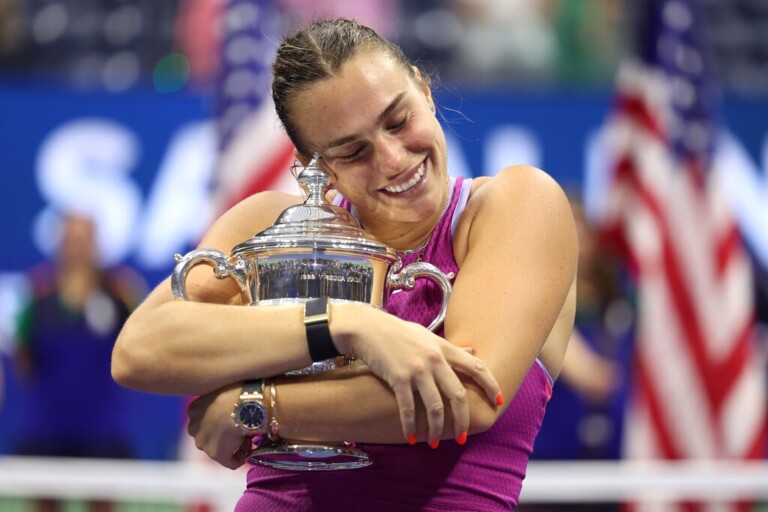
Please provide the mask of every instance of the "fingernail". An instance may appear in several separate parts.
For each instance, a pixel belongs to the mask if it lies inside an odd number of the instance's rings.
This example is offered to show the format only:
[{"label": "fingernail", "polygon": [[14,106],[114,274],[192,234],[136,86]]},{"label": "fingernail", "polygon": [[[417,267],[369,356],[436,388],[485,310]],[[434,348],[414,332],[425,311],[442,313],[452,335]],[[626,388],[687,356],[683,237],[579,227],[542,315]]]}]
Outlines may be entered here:
[{"label": "fingernail", "polygon": [[409,445],[415,445],[416,443],[416,437],[414,434],[410,434],[408,437],[408,441]]},{"label": "fingernail", "polygon": [[457,441],[457,442],[459,445],[463,445],[466,443],[468,434],[467,432],[463,432],[458,436]]},{"label": "fingernail", "polygon": [[430,443],[430,447],[433,449],[437,449],[440,443],[440,440],[438,439],[436,440],[435,440]]},{"label": "fingernail", "polygon": [[496,397],[496,403],[498,406],[502,406],[504,404],[504,400],[503,396],[501,392],[499,392]]}]

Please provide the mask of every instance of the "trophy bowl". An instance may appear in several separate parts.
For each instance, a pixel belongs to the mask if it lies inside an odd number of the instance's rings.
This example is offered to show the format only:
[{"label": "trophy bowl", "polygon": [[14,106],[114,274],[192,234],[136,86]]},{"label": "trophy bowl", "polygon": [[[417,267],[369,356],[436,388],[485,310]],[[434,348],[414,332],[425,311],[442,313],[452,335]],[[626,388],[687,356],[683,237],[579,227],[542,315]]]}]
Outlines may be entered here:
[{"label": "trophy bowl", "polygon": [[[199,264],[210,265],[216,278],[232,278],[250,298],[250,306],[263,307],[291,304],[302,304],[311,299],[325,297],[335,301],[363,302],[378,308],[385,308],[388,294],[395,289],[412,289],[417,278],[427,278],[437,283],[443,293],[442,309],[427,328],[434,331],[443,323],[451,290],[451,274],[446,275],[431,263],[417,262],[403,268],[398,253],[361,229],[354,217],[345,209],[329,204],[325,197],[331,182],[314,157],[296,178],[307,195],[305,203],[286,208],[272,226],[233,248],[230,256],[213,249],[196,249],[183,256],[176,255],[177,262],[171,277],[172,292],[176,298],[188,300],[185,284],[189,270]],[[349,442],[323,443],[281,439],[277,441],[266,440],[247,457],[251,462],[276,468],[303,471],[352,469],[366,466],[372,463],[367,454]],[[361,363],[352,356],[341,356],[288,372],[288,376],[308,375]]]}]

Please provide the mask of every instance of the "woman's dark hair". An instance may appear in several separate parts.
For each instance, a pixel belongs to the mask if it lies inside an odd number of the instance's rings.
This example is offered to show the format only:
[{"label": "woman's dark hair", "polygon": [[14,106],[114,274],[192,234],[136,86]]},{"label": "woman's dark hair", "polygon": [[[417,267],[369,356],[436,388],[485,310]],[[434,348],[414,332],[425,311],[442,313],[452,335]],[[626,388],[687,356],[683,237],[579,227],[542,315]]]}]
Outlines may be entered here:
[{"label": "woman's dark hair", "polygon": [[314,21],[285,37],[278,48],[273,67],[272,96],[277,113],[288,135],[298,150],[303,154],[307,154],[302,146],[296,128],[291,121],[288,106],[295,95],[321,80],[333,77],[343,65],[360,50],[382,50],[399,62],[410,75],[414,75],[411,63],[397,45],[382,37],[372,29],[353,20],[341,18]]}]

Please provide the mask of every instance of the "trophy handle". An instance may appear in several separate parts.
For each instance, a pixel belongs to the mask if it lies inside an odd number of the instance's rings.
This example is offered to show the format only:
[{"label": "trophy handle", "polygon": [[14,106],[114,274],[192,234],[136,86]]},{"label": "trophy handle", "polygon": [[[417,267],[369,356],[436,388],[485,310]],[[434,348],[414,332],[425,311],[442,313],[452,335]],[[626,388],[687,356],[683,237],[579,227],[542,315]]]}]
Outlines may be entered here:
[{"label": "trophy handle", "polygon": [[241,291],[245,291],[247,287],[248,263],[240,258],[233,264],[222,252],[211,249],[199,249],[188,252],[184,257],[177,253],[174,258],[177,262],[171,277],[171,287],[174,297],[189,300],[186,291],[186,279],[191,268],[199,264],[204,263],[212,267],[215,276],[220,279],[231,278],[235,280],[240,287]]},{"label": "trophy handle", "polygon": [[451,286],[450,279],[454,277],[454,273],[445,274],[435,266],[429,263],[423,262],[415,262],[402,269],[399,273],[395,274],[390,273],[387,278],[388,285],[394,288],[404,288],[412,289],[415,284],[415,279],[419,277],[424,277],[429,278],[439,285],[443,292],[443,300],[441,308],[437,316],[428,327],[429,330],[434,332],[444,321],[446,314],[448,302],[451,294]]}]

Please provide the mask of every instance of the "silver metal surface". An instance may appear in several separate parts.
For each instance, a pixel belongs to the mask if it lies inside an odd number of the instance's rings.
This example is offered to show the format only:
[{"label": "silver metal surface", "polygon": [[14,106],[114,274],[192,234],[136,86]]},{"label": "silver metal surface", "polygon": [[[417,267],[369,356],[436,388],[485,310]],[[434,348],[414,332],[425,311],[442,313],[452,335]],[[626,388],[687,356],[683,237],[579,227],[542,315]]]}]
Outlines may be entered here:
[{"label": "silver metal surface", "polygon": [[372,461],[364,451],[355,447],[353,443],[330,443],[318,444],[300,441],[282,440],[277,443],[265,443],[251,453],[247,458],[250,462],[279,469],[298,471],[326,471],[362,468],[371,465]]},{"label": "silver metal surface", "polygon": [[233,278],[244,292],[249,283],[250,265],[246,260],[238,259],[232,261],[219,251],[210,249],[199,249],[190,252],[183,256],[179,254],[173,255],[177,263],[171,277],[171,287],[174,297],[188,300],[186,289],[186,279],[190,270],[200,264],[206,264],[212,267],[215,276],[220,279]]}]

